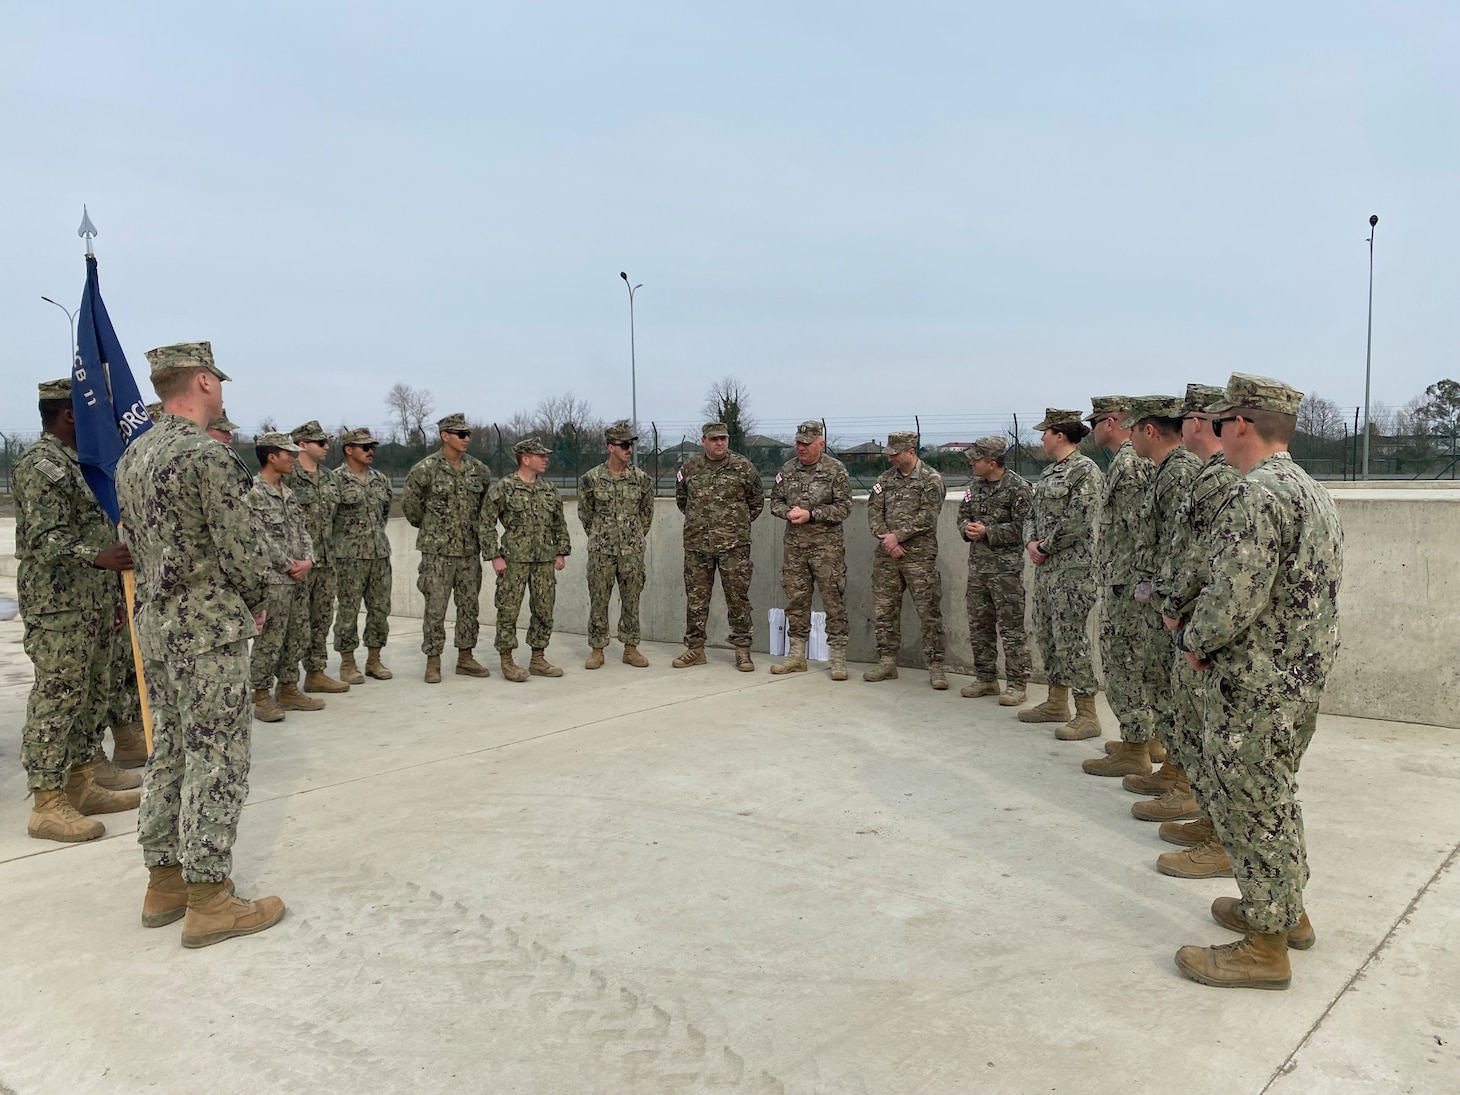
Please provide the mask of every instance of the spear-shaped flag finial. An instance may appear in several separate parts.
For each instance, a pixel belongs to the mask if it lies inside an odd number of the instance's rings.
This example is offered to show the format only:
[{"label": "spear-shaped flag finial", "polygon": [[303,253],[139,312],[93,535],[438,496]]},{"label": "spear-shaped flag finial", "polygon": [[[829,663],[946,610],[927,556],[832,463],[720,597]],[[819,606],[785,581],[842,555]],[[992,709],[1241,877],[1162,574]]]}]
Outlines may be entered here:
[{"label": "spear-shaped flag finial", "polygon": [[86,255],[93,255],[92,239],[99,234],[89,217],[86,206],[83,204],[83,218],[78,230],[78,236],[86,240]]}]

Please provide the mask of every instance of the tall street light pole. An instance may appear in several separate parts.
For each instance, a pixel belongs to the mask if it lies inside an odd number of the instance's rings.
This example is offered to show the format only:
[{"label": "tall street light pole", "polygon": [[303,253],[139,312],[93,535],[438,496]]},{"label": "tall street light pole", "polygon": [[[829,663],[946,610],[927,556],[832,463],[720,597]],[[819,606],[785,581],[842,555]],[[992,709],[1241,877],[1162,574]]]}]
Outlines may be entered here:
[{"label": "tall street light pole", "polygon": [[1369,219],[1371,233],[1367,240],[1369,247],[1369,260],[1368,317],[1367,331],[1363,445],[1362,462],[1362,479],[1366,480],[1370,478],[1370,405],[1371,379],[1372,335],[1373,266],[1374,238],[1378,221],[1378,215],[1372,215]]},{"label": "tall street light pole", "polygon": [[76,350],[75,333],[75,317],[77,313],[69,310],[59,303],[42,294],[41,299],[45,302],[52,304],[64,312],[68,319],[68,339],[70,355],[68,361],[70,365],[74,366],[74,362]]},{"label": "tall street light pole", "polygon": [[[634,293],[642,284],[631,284],[626,272],[621,271],[620,276],[628,290],[630,317],[631,351],[631,415],[633,432],[637,435],[638,431],[636,393],[636,361],[634,311]],[[634,451],[634,465],[638,466],[639,449],[636,444]]]}]

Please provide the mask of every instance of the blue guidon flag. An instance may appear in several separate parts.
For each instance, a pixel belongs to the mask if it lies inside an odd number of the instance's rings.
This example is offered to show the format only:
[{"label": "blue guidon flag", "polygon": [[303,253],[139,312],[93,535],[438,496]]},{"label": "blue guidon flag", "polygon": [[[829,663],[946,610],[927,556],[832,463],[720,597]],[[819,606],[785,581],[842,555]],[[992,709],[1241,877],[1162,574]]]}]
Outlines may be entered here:
[{"label": "blue guidon flag", "polygon": [[153,425],[113,328],[100,293],[95,256],[86,255],[87,278],[78,319],[77,350],[73,365],[72,401],[76,427],[78,457],[84,477],[100,505],[115,525],[120,519],[114,480],[116,465],[125,447]]}]

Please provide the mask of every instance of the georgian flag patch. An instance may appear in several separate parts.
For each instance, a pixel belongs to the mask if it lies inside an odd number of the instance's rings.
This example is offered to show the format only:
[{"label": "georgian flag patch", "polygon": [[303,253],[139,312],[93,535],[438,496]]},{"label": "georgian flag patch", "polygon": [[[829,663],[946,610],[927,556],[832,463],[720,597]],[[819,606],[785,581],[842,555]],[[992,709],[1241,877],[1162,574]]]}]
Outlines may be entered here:
[{"label": "georgian flag patch", "polygon": [[874,484],[873,488],[873,493],[879,494],[883,492],[883,487],[880,482]]},{"label": "georgian flag patch", "polygon": [[963,501],[967,502],[971,501],[971,488],[967,488],[963,497]]}]

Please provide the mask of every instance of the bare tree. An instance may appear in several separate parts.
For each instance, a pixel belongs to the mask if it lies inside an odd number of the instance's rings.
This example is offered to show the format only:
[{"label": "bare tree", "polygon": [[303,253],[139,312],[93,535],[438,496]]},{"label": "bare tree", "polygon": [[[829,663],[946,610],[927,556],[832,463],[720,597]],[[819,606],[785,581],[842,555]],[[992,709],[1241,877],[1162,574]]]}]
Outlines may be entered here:
[{"label": "bare tree", "polygon": [[414,388],[398,381],[390,390],[385,399],[385,403],[392,414],[398,431],[398,439],[403,443],[413,445],[423,445],[427,443],[425,424],[434,409],[434,398],[428,390]]},{"label": "bare tree", "polygon": [[260,421],[257,432],[259,434],[270,432],[277,432],[279,429],[271,415],[266,417]]},{"label": "bare tree", "polygon": [[537,431],[552,438],[558,438],[566,427],[571,427],[574,433],[581,434],[602,430],[604,424],[594,413],[590,404],[585,400],[578,399],[571,391],[562,395],[543,398],[534,410],[534,426]]},{"label": "bare tree", "polygon": [[1297,431],[1314,438],[1329,440],[1340,438],[1343,434],[1344,417],[1342,411],[1335,402],[1314,392],[1304,396],[1299,406],[1297,414]]},{"label": "bare tree", "polygon": [[747,387],[735,377],[727,376],[712,384],[706,395],[702,410],[707,419],[725,423],[730,436],[731,447],[738,449],[742,448],[745,436],[754,431],[756,423],[750,412],[750,399]]}]

